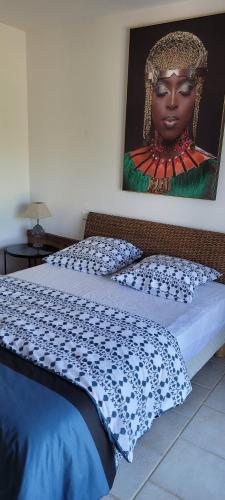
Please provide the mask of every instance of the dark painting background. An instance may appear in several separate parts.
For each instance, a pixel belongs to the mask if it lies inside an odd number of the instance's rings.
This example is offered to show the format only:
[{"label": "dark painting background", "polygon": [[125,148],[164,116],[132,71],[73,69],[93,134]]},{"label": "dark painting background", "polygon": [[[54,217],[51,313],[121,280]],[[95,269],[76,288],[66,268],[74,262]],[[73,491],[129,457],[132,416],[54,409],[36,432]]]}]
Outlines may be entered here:
[{"label": "dark painting background", "polygon": [[201,102],[199,116],[196,139],[196,145],[218,157],[221,128],[225,89],[225,14],[220,14],[204,17],[185,20],[138,28],[134,28],[130,30],[130,39],[126,117],[125,144],[125,153],[143,145],[143,137],[142,132],[143,128],[145,89],[144,84],[145,64],[147,57],[151,48],[160,38],[173,31],[190,31],[199,37],[205,46],[208,53],[208,72],[205,80]]}]

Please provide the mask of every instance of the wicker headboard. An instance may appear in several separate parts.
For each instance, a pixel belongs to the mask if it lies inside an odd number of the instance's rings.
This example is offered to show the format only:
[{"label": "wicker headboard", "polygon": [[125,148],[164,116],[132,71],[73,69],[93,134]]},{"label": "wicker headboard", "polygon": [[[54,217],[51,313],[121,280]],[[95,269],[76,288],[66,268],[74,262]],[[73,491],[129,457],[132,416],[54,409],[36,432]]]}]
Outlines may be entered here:
[{"label": "wicker headboard", "polygon": [[217,232],[201,230],[166,224],[129,218],[98,213],[90,212],[87,218],[84,236],[85,238],[94,235],[123,238],[135,244],[143,250],[145,256],[153,254],[166,254],[188,259],[213,267],[224,274],[219,281],[225,284],[225,234]]}]

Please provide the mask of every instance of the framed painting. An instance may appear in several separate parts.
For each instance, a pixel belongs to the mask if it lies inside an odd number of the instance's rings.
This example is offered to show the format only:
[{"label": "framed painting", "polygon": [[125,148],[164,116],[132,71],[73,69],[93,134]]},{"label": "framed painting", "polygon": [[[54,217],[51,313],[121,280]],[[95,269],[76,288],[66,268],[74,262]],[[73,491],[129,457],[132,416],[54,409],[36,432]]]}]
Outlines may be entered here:
[{"label": "framed painting", "polygon": [[215,200],[219,173],[224,123],[225,61],[225,13],[197,18],[189,19],[138,28],[131,28],[130,35],[125,139],[125,150],[123,170],[123,189],[130,191]]}]

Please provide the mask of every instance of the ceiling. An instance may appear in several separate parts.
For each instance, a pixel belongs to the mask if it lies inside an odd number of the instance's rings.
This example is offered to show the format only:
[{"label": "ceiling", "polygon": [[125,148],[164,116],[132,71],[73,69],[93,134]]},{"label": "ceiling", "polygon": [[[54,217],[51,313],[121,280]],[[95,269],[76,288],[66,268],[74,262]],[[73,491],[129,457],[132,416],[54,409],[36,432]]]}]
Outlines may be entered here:
[{"label": "ceiling", "polygon": [[[53,24],[65,21],[74,21],[84,16],[105,15],[126,10],[139,9],[169,3],[171,0],[0,0],[0,22],[11,25],[18,28],[26,30],[41,24]],[[183,0],[176,0],[177,2]]]}]

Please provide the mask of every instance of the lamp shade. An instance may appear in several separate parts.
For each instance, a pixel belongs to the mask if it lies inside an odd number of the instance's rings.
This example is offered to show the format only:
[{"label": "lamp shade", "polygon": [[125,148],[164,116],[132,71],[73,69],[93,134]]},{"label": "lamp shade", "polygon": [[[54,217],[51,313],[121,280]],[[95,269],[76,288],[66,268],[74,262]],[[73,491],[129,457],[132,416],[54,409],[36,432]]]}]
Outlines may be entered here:
[{"label": "lamp shade", "polygon": [[33,203],[29,204],[25,211],[23,215],[23,217],[28,218],[32,218],[37,219],[46,218],[51,216],[51,214],[47,206],[44,202],[31,202]]}]

